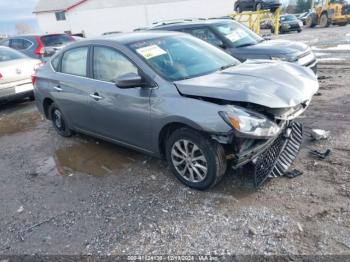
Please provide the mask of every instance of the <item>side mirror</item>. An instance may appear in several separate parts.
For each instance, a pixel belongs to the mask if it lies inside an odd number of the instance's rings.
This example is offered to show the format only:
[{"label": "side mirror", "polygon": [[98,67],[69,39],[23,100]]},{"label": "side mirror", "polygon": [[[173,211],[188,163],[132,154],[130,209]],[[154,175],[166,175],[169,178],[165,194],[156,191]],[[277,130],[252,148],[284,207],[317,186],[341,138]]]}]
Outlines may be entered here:
[{"label": "side mirror", "polygon": [[120,88],[131,88],[140,87],[144,85],[144,82],[141,76],[135,73],[128,73],[118,77],[115,81],[115,85]]}]

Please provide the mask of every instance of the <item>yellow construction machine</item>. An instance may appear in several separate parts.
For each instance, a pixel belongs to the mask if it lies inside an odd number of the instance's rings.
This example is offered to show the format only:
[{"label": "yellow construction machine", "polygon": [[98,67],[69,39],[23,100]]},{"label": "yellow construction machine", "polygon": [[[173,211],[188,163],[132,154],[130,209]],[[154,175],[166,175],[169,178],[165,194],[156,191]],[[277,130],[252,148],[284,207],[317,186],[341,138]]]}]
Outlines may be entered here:
[{"label": "yellow construction machine", "polygon": [[312,4],[312,11],[308,16],[306,20],[306,25],[310,27],[315,27],[317,24],[321,27],[327,27],[332,24],[335,25],[343,26],[350,22],[350,0],[314,0]]}]

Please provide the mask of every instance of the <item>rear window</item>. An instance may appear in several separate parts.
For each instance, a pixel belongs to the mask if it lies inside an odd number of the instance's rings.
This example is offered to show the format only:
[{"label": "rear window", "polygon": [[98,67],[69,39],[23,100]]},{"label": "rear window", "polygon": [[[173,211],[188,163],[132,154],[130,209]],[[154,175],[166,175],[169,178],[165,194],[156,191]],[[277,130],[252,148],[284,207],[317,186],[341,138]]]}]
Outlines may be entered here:
[{"label": "rear window", "polygon": [[25,58],[26,56],[21,53],[9,48],[0,48],[0,62],[3,62],[13,60]]},{"label": "rear window", "polygon": [[65,34],[58,34],[56,35],[52,35],[42,36],[41,39],[42,43],[43,41],[44,46],[57,46],[66,44],[74,41],[73,37],[70,36]]}]

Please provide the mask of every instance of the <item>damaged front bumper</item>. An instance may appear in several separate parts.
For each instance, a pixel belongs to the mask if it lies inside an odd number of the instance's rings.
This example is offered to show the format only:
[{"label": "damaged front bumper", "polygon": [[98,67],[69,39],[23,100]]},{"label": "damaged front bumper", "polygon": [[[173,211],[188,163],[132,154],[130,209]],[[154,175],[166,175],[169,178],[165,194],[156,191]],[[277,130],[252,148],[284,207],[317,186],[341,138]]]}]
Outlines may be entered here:
[{"label": "damaged front bumper", "polygon": [[246,164],[253,174],[254,185],[257,187],[261,186],[268,178],[283,176],[296,158],[302,144],[303,134],[302,124],[297,122],[292,122],[275,138],[270,140],[262,145],[247,153],[235,156],[233,160],[233,167],[236,168],[240,167]]}]

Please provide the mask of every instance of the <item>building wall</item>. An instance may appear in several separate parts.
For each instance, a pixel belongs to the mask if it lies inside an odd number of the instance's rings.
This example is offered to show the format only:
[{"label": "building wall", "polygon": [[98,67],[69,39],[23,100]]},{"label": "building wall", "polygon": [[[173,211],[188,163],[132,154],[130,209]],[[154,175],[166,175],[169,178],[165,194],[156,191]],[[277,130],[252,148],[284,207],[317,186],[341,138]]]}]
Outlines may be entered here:
[{"label": "building wall", "polygon": [[215,17],[227,15],[233,10],[234,0],[138,0],[127,6],[125,0],[116,5],[116,1],[100,0],[91,0],[71,10],[66,13],[66,21],[56,21],[54,13],[47,13],[37,14],[38,21],[42,32],[46,33],[70,31],[73,33],[79,33],[84,32],[86,36],[90,37],[100,35],[105,32],[114,31],[120,31],[127,32],[139,27],[143,27],[157,21],[176,19],[204,17]]},{"label": "building wall", "polygon": [[55,13],[39,13],[41,14],[37,14],[37,19],[39,27],[42,33],[60,33],[66,31],[68,31],[70,27],[68,19],[63,21],[57,21],[56,18]]}]

